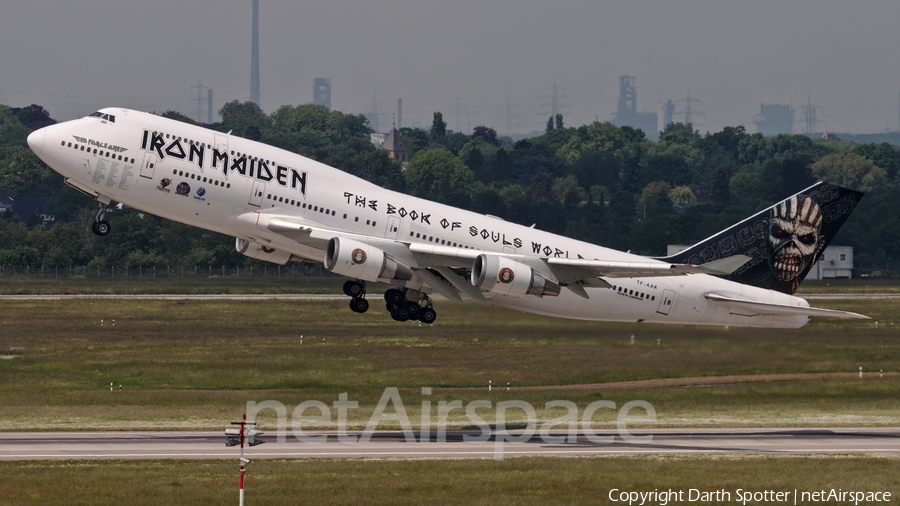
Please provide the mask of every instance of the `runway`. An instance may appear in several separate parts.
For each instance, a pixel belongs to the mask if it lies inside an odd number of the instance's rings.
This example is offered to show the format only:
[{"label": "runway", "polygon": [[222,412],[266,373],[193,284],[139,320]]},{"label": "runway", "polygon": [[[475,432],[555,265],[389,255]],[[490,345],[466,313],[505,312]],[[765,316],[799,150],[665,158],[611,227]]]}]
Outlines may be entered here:
[{"label": "runway", "polygon": [[[436,434],[432,431],[428,442],[408,442],[402,432],[386,431],[373,433],[368,442],[340,442],[335,432],[308,433],[325,441],[301,441],[289,434],[282,443],[273,434],[260,437],[266,444],[245,448],[245,457],[250,459],[293,458],[440,458],[488,458],[530,456],[583,456],[621,454],[632,455],[685,454],[900,454],[900,427],[884,428],[758,428],[630,430],[630,435],[646,440],[628,442],[615,430],[598,430],[590,435],[580,431],[575,442],[565,441],[566,432],[528,435],[520,431],[489,435],[486,441],[472,442],[465,439],[484,435],[479,431],[448,431],[443,442],[435,442]],[[238,458],[238,447],[226,447],[224,432],[132,432],[0,433],[0,460],[98,460],[121,459],[223,459]],[[343,437],[355,441],[359,433],[350,432]],[[415,439],[423,439],[419,433],[414,433]]]},{"label": "runway", "polygon": [[[230,300],[238,301],[257,300],[347,300],[347,296],[335,293],[333,294],[40,294],[6,295],[0,294],[0,300],[52,301],[57,300],[105,300],[109,299],[130,300]],[[821,293],[817,294],[800,294],[796,296],[809,300],[861,300],[894,299],[900,298],[900,293]],[[438,294],[433,294],[432,298],[436,300],[445,300]]]},{"label": "runway", "polygon": [[44,300],[48,301],[59,300],[107,300],[111,299],[128,300],[231,300],[239,301],[258,300],[349,300],[347,296],[342,294],[50,294],[48,295],[0,295],[0,300],[20,300],[37,301]]}]

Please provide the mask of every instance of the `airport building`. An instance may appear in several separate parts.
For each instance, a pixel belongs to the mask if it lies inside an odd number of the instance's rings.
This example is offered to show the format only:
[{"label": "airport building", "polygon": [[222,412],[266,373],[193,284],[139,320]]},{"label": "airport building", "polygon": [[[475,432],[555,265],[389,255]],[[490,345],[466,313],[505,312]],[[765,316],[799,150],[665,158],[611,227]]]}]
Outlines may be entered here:
[{"label": "airport building", "polygon": [[849,279],[852,277],[853,262],[853,247],[849,246],[828,246],[820,256],[817,262],[813,265],[805,279],[810,280],[842,278]]}]

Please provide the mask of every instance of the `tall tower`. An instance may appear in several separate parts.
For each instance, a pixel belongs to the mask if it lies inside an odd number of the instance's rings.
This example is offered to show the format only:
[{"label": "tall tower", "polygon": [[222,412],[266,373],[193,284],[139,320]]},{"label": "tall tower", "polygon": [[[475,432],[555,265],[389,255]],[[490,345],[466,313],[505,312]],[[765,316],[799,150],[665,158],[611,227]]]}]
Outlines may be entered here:
[{"label": "tall tower", "polygon": [[252,36],[251,59],[251,94],[250,101],[260,106],[260,88],[259,53],[259,0],[252,0]]},{"label": "tall tower", "polygon": [[331,78],[314,78],[314,88],[313,103],[319,105],[323,105],[330,109],[331,109]]},{"label": "tall tower", "polygon": [[208,103],[207,97],[204,97],[203,89],[207,89],[209,93],[209,88],[203,85],[202,84],[202,80],[198,79],[198,85],[192,86],[192,92],[196,89],[196,97],[191,99],[191,101],[196,103],[196,107],[194,119],[199,123],[203,123],[207,118],[207,111],[210,107]]},{"label": "tall tower", "polygon": [[624,115],[637,113],[636,100],[636,95],[635,76],[623,75],[619,77],[620,81],[620,93],[617,104],[617,114]]}]

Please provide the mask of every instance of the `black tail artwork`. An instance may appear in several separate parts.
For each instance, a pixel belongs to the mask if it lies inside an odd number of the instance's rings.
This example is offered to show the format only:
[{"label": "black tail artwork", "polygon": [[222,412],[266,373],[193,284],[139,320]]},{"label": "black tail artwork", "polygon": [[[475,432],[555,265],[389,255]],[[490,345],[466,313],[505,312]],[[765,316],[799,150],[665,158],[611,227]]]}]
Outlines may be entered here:
[{"label": "black tail artwork", "polygon": [[685,263],[697,265],[739,254],[748,256],[752,259],[725,279],[791,294],[795,293],[801,282],[861,199],[865,193],[822,182],[818,182],[812,186],[679,253],[662,259],[671,263]]}]

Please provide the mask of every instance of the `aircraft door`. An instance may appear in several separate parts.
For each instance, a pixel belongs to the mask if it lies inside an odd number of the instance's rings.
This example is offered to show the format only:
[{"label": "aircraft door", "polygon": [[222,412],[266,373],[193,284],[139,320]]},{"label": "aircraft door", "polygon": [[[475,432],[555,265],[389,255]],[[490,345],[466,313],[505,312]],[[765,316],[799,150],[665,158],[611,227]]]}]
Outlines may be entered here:
[{"label": "aircraft door", "polygon": [[256,180],[253,185],[251,194],[248,203],[253,206],[260,207],[262,203],[263,197],[265,190],[265,182]]},{"label": "aircraft door", "polygon": [[671,290],[664,289],[657,312],[664,315],[668,315],[674,303],[675,297],[675,292]]},{"label": "aircraft door", "polygon": [[389,217],[388,221],[385,238],[391,238],[395,239],[399,237],[400,220],[396,217]]},{"label": "aircraft door", "polygon": [[148,152],[144,154],[143,161],[140,172],[140,176],[145,178],[152,179],[157,161],[157,155]]}]

